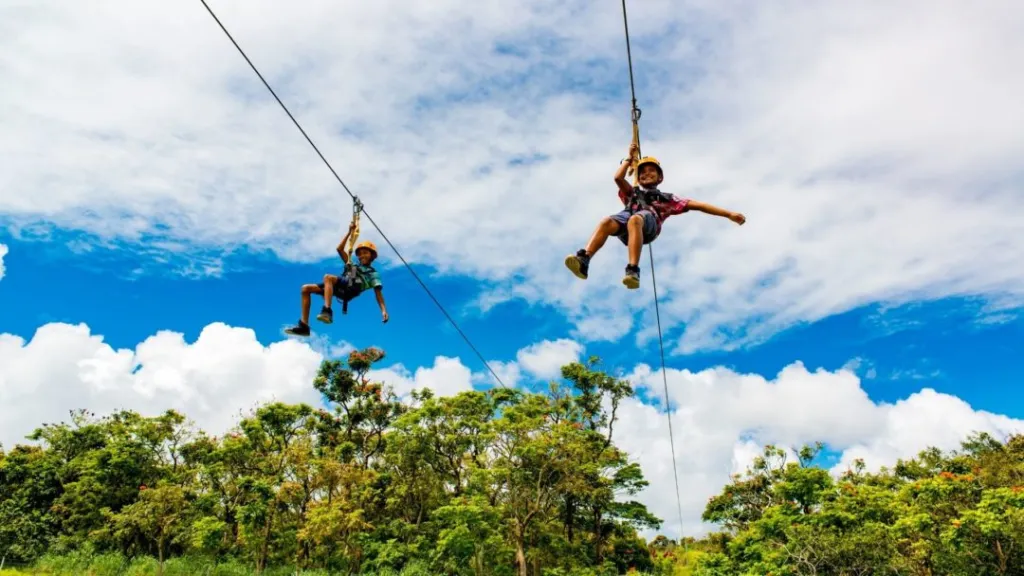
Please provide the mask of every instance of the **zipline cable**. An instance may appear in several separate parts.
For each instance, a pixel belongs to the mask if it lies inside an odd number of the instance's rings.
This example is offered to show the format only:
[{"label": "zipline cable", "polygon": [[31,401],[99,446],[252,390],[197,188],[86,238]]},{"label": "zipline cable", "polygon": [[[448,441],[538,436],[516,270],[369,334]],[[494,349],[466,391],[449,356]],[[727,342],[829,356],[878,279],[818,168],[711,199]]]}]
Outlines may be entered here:
[{"label": "zipline cable", "polygon": [[391,248],[438,308],[483,363],[489,372],[502,387],[508,388],[492,368],[484,357],[442,305],[407,261],[402,256],[396,247],[387,237],[365,209],[359,199],[352,193],[332,166],[262,75],[243,50],[224,26],[205,0],[199,0],[260,79],[321,159],[351,198],[360,207],[362,212],[384,240]]},{"label": "zipline cable", "polygon": [[[653,243],[648,244],[654,300],[656,313],[661,366],[663,377],[665,404],[672,456],[673,470],[677,500],[677,506],[680,524],[680,542],[682,542],[683,518],[677,466],[668,387],[662,327],[660,317],[660,310],[655,273],[655,265],[653,253]],[[626,4],[626,0],[622,0],[622,6],[628,64],[632,104],[632,115],[634,142],[637,146],[637,156],[641,158],[638,122],[642,112],[637,106],[630,42]],[[638,177],[637,166],[633,164],[634,177]]]}]

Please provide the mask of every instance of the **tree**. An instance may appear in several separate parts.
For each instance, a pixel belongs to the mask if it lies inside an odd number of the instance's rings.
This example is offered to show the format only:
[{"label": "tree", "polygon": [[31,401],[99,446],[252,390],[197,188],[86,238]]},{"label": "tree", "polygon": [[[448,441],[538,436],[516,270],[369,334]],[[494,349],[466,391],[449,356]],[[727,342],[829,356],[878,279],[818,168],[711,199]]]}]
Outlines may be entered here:
[{"label": "tree", "polygon": [[170,411],[150,417],[126,410],[99,417],[79,410],[66,423],[44,424],[30,437],[41,444],[0,451],[0,553],[18,561],[32,561],[47,552],[115,553],[155,556],[161,573],[170,557],[199,554],[206,561],[246,561],[260,572],[276,567],[325,569],[352,575],[418,567],[431,573],[487,576],[603,573],[609,570],[652,569],[650,553],[635,531],[661,525],[634,497],[647,486],[641,470],[614,443],[619,403],[633,394],[629,384],[596,369],[597,359],[565,366],[562,379],[543,393],[498,389],[438,397],[428,390],[413,391],[407,403],[369,375],[384,353],[370,348],[321,364],[313,385],[324,397],[323,407],[275,402],[260,404],[221,437],[195,430],[184,415]]},{"label": "tree", "polygon": [[894,467],[869,475],[861,461],[835,479],[820,468],[809,465],[819,448],[803,447],[799,463],[785,464],[784,451],[769,445],[744,476],[738,476],[720,494],[710,500],[703,516],[727,528],[707,540],[720,542],[699,561],[699,574],[741,574],[750,573],[839,575],[898,574],[967,576],[981,574],[1024,575],[1024,490],[1018,472],[1024,468],[1024,444],[1017,435],[1002,443],[985,434],[968,437],[962,451],[946,454],[933,448],[922,451],[917,458],[899,461]]},{"label": "tree", "polygon": [[168,545],[173,541],[187,539],[187,517],[189,510],[185,489],[176,485],[162,483],[154,488],[140,487],[140,495],[138,500],[115,513],[109,510],[103,510],[109,524],[93,533],[99,538],[111,538],[121,543],[127,548],[139,545],[144,551],[147,543],[155,543],[158,561],[158,574],[162,576]]}]

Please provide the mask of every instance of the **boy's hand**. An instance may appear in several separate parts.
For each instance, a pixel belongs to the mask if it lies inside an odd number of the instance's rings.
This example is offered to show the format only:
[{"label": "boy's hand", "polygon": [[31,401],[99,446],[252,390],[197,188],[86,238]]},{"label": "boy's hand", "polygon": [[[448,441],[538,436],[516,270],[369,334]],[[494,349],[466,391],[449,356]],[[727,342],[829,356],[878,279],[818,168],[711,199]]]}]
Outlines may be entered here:
[{"label": "boy's hand", "polygon": [[728,216],[729,219],[739,225],[743,225],[746,220],[744,215],[740,213],[735,212],[731,212]]},{"label": "boy's hand", "polygon": [[351,222],[350,222],[348,230],[350,234],[354,231],[356,227],[356,223],[353,221]]},{"label": "boy's hand", "polygon": [[636,159],[639,153],[639,147],[636,142],[632,142],[629,147],[628,152],[629,157],[631,160]]},{"label": "boy's hand", "polygon": [[389,315],[387,311],[382,311],[382,322],[386,324],[389,320]]}]

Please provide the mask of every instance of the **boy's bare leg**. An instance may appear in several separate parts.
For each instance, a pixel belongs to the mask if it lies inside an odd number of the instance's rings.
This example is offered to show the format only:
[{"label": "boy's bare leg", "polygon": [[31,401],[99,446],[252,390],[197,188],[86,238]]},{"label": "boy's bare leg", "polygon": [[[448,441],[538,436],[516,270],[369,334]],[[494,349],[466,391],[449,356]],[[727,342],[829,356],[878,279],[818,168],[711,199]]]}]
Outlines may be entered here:
[{"label": "boy's bare leg", "polygon": [[308,325],[311,303],[311,294],[318,294],[322,293],[318,285],[313,284],[307,284],[302,287],[301,314],[301,322]]},{"label": "boy's bare leg", "polygon": [[587,255],[591,257],[604,246],[609,236],[613,236],[619,232],[619,223],[609,217],[605,217],[597,226],[588,244],[585,248]]},{"label": "boy's bare leg", "polygon": [[622,281],[625,286],[630,289],[635,289],[639,288],[639,269],[638,265],[643,244],[643,228],[644,220],[642,215],[638,214],[634,214],[627,220],[628,242],[628,255],[629,261],[625,275]]},{"label": "boy's bare leg", "polygon": [[324,287],[323,291],[324,301],[324,307],[331,308],[331,304],[333,296],[333,290],[335,282],[338,280],[337,276],[329,274],[324,275]]},{"label": "boy's bare leg", "polygon": [[581,279],[586,279],[588,276],[590,258],[603,247],[609,236],[617,234],[620,228],[618,223],[610,217],[606,217],[599,223],[586,247],[575,254],[567,256],[565,260],[566,267],[575,275]]},{"label": "boy's bare leg", "polygon": [[322,293],[320,286],[313,284],[307,284],[302,286],[301,291],[301,317],[299,323],[295,326],[285,329],[286,334],[301,336],[309,336],[310,330],[308,323],[311,304],[311,294],[317,293],[318,294]]},{"label": "boy's bare leg", "polygon": [[629,264],[632,266],[638,266],[643,244],[643,217],[638,214],[633,214],[627,222],[628,238],[628,252]]},{"label": "boy's bare leg", "polygon": [[333,320],[333,314],[331,309],[331,305],[334,294],[333,293],[334,285],[338,278],[337,276],[330,274],[326,274],[324,277],[324,286],[323,290],[324,302],[323,309],[317,318],[322,322],[330,324]]}]

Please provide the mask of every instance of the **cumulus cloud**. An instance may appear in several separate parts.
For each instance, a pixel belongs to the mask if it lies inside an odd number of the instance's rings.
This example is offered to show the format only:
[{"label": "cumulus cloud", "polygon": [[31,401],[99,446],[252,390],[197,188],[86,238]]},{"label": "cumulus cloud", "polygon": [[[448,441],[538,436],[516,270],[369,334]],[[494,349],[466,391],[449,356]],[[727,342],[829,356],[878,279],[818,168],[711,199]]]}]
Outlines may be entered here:
[{"label": "cumulus cloud", "polygon": [[24,436],[43,423],[65,421],[70,410],[87,409],[101,415],[117,409],[130,409],[153,415],[168,409],[180,410],[209,432],[219,434],[231,427],[240,415],[259,403],[272,400],[317,403],[320,395],[311,385],[322,356],[303,343],[287,340],[264,346],[256,340],[253,330],[216,323],[205,326],[194,343],[186,342],[180,333],[161,331],[138,344],[134,349],[114,349],[86,326],[54,323],[41,326],[29,341],[9,334],[0,334],[0,443],[8,447],[23,440]]},{"label": "cumulus cloud", "polygon": [[[320,403],[322,399],[311,383],[323,358],[342,356],[353,349],[350,344],[313,338],[308,341],[286,339],[265,346],[258,341],[253,330],[214,323],[205,327],[194,342],[186,342],[182,334],[162,330],[131,349],[114,349],[85,325],[53,323],[40,326],[29,341],[14,335],[0,333],[0,444],[7,447],[24,441],[24,437],[41,424],[66,420],[70,411],[83,408],[102,415],[118,409],[128,409],[151,415],[170,409],[179,410],[211,434],[222,434],[255,405],[269,401]],[[372,376],[392,386],[403,396],[414,388],[430,387],[438,395],[451,395],[470,388],[471,371],[457,359],[438,356],[432,367],[419,367],[412,374],[399,363],[371,372]]]},{"label": "cumulus cloud", "polygon": [[[999,296],[1008,308],[1019,308],[1024,294],[1024,244],[1015,241],[1024,213],[1019,176],[1024,156],[1024,77],[1010,72],[1024,67],[1024,4],[1008,0],[984,3],[876,2],[764,2],[647,1],[631,20],[645,151],[661,157],[667,169],[664,189],[747,213],[746,226],[694,214],[671,219],[655,247],[669,349],[680,352],[759,341],[786,327],[871,303],[970,295]],[[640,342],[653,337],[649,288],[630,294],[617,283],[626,255],[614,239],[594,261],[590,281],[581,283],[562,269],[561,256],[583,245],[598,219],[617,208],[611,175],[630,138],[621,16],[612,2],[525,0],[513,12],[497,0],[475,4],[472,11],[454,0],[421,3],[399,0],[355,4],[221,0],[211,5],[408,260],[481,279],[488,305],[513,297],[554,306],[575,322],[579,339],[617,339],[628,333],[641,315]],[[202,7],[106,0],[98,4],[16,0],[0,7],[0,75],[9,80],[0,96],[0,220],[6,227],[60,226],[136,247],[167,246],[207,254],[247,247],[301,262],[328,255],[344,222],[338,222],[339,187]]]},{"label": "cumulus cloud", "polygon": [[558,378],[561,373],[561,367],[565,365],[578,360],[583,350],[582,345],[575,341],[567,339],[547,340],[527,346],[517,352],[517,365],[528,373],[537,378],[544,379]]},{"label": "cumulus cloud", "polygon": [[389,367],[371,371],[368,375],[371,379],[378,380],[392,387],[397,395],[404,398],[414,389],[430,388],[437,396],[448,396],[472,389],[472,374],[469,368],[463,365],[459,359],[442,356],[437,356],[432,367],[419,367],[412,373],[402,365],[398,364]]},{"label": "cumulus cloud", "polygon": [[4,277],[6,270],[4,264],[4,258],[8,252],[8,247],[4,244],[0,243],[0,280]]},{"label": "cumulus cloud", "polygon": [[[842,454],[832,472],[845,471],[855,458],[863,458],[870,470],[894,464],[898,458],[912,457],[930,445],[945,450],[956,449],[969,433],[983,430],[1001,438],[1010,433],[1024,433],[1024,421],[972,408],[961,399],[926,388],[892,404],[876,403],[868,397],[855,373],[846,368],[831,372],[823,370],[809,371],[801,362],[794,362],[771,379],[755,374],[739,374],[721,367],[697,372],[668,369],[671,414],[684,515],[684,532],[691,535],[709,530],[699,519],[708,498],[718,493],[731,474],[743,471],[768,443],[787,448],[790,458],[796,458],[792,448],[820,441]],[[631,401],[622,409],[617,442],[641,463],[651,484],[642,499],[667,522],[663,531],[678,534],[679,524],[676,509],[666,413],[653,406]],[[660,398],[662,387],[661,374],[642,364],[628,376],[639,387]]]}]

